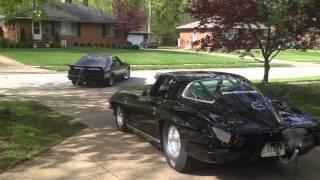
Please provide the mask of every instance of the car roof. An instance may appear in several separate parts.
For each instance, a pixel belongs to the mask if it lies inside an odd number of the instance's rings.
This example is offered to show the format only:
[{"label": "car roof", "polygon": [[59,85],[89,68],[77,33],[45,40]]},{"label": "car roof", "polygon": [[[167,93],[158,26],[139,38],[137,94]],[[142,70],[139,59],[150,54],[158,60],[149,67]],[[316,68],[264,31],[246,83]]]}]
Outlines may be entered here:
[{"label": "car roof", "polygon": [[82,57],[88,57],[86,58],[94,57],[92,58],[96,57],[109,58],[115,57],[113,56],[115,55],[98,55],[90,54],[92,55],[87,55]]},{"label": "car roof", "polygon": [[236,78],[240,79],[247,80],[247,79],[239,75],[234,74],[230,73],[223,72],[209,71],[176,71],[178,72],[173,72],[157,73],[156,78],[165,76],[169,76],[174,78],[178,81],[190,82],[192,81],[204,79],[216,78],[227,79],[232,78]]}]

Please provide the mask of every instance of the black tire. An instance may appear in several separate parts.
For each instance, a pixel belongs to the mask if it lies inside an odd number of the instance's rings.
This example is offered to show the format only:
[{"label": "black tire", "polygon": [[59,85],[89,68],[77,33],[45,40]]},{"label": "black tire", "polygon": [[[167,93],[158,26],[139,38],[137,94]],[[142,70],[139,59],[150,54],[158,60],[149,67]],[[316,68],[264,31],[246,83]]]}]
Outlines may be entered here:
[{"label": "black tire", "polygon": [[162,143],[163,151],[165,155],[167,161],[170,166],[171,167],[177,171],[180,172],[189,172],[195,169],[195,166],[200,163],[199,162],[188,155],[185,150],[183,143],[181,143],[179,155],[175,157],[171,155],[173,153],[170,153],[168,142],[168,137],[169,129],[172,127],[176,128],[174,124],[168,123],[169,124],[165,124],[162,131]]},{"label": "black tire", "polygon": [[114,83],[115,80],[113,75],[112,75],[108,78],[107,82],[107,86],[111,87],[115,84]]},{"label": "black tire", "polygon": [[73,80],[71,81],[73,85],[77,85],[77,81],[75,80]]},{"label": "black tire", "polygon": [[[123,110],[120,106],[116,106],[114,110],[115,114],[115,118],[117,126],[118,129],[123,132],[128,132],[128,129],[126,125],[126,115]],[[122,114],[122,120],[118,119],[121,117],[118,115]],[[120,122],[121,120],[122,122],[122,123]]]},{"label": "black tire", "polygon": [[130,75],[131,75],[130,69],[126,69],[128,70],[122,75],[122,79],[125,80],[129,80],[130,79]]}]

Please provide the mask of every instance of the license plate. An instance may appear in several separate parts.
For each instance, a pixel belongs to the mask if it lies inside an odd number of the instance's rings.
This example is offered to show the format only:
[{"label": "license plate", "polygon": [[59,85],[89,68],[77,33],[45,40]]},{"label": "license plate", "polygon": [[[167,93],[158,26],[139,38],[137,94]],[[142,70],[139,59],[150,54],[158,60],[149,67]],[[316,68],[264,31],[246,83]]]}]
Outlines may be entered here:
[{"label": "license plate", "polygon": [[[285,145],[283,144],[282,143],[279,148],[279,145],[275,145],[277,146],[270,144],[272,143],[267,143],[262,150],[261,155],[261,157],[273,157],[277,156],[277,151],[279,151],[279,153],[281,156],[285,155]],[[280,148],[280,151],[277,149]]]}]

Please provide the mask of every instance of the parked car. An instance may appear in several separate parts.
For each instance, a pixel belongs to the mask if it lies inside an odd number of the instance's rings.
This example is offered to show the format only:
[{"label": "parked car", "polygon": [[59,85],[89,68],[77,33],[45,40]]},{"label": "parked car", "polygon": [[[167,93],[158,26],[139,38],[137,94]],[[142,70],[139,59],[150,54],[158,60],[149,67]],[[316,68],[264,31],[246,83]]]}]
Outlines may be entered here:
[{"label": "parked car", "polygon": [[149,39],[147,40],[146,40],[141,43],[140,42],[140,47],[143,48],[158,48],[158,43],[154,40]]},{"label": "parked car", "polygon": [[130,66],[122,61],[116,56],[89,55],[90,56],[85,56],[80,59],[75,65],[70,65],[70,68],[68,72],[68,77],[74,85],[78,84],[80,85],[84,84],[97,83],[103,83],[109,86],[113,86],[115,80],[119,79],[128,80],[130,77]]},{"label": "parked car", "polygon": [[109,101],[111,110],[113,109],[118,129],[125,132],[130,130],[140,135],[158,147],[162,149],[170,166],[181,173],[187,171],[194,166],[193,162],[199,160],[203,162],[214,163],[245,159],[250,160],[278,159],[285,162],[295,159],[299,155],[305,154],[320,144],[320,127],[316,119],[284,102],[267,98],[252,85],[250,81],[238,75],[220,72],[169,72],[156,75],[157,80],[150,90],[145,90],[141,93],[118,92],[111,97]]}]

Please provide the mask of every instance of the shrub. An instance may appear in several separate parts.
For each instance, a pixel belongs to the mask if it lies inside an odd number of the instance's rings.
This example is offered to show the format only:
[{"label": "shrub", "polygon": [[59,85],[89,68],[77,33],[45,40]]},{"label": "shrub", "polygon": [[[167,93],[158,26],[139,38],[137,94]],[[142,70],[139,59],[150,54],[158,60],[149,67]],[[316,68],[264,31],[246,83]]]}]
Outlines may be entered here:
[{"label": "shrub", "polygon": [[19,47],[22,48],[33,48],[33,43],[29,42],[21,42],[20,44],[19,42]]},{"label": "shrub", "polygon": [[9,47],[12,48],[17,48],[18,44],[19,43],[13,42],[9,42]]},{"label": "shrub", "polygon": [[10,41],[8,39],[4,38],[0,38],[0,48],[6,48],[10,47]]},{"label": "shrub", "polygon": [[87,47],[92,47],[92,44],[91,43],[87,43]]},{"label": "shrub", "polygon": [[134,48],[135,50],[140,49],[140,46],[138,45],[133,45],[131,46],[133,50]]},{"label": "shrub", "polygon": [[81,42],[80,47],[85,47],[85,45],[86,44],[82,43]]},{"label": "shrub", "polygon": [[56,43],[60,43],[60,38],[59,34],[56,34],[54,40]]},{"label": "shrub", "polygon": [[74,47],[78,47],[79,45],[79,43],[75,42],[73,44]]},{"label": "shrub", "polygon": [[52,42],[50,45],[51,48],[60,48],[60,43],[56,42]]},{"label": "shrub", "polygon": [[103,43],[100,43],[100,47],[103,48],[105,47]]},{"label": "shrub", "polygon": [[117,45],[113,44],[112,43],[111,48],[116,48],[116,46]]},{"label": "shrub", "polygon": [[134,45],[130,42],[128,41],[127,40],[126,45],[130,46]]},{"label": "shrub", "polygon": [[110,45],[108,44],[107,43],[105,47],[107,48],[110,48]]}]

